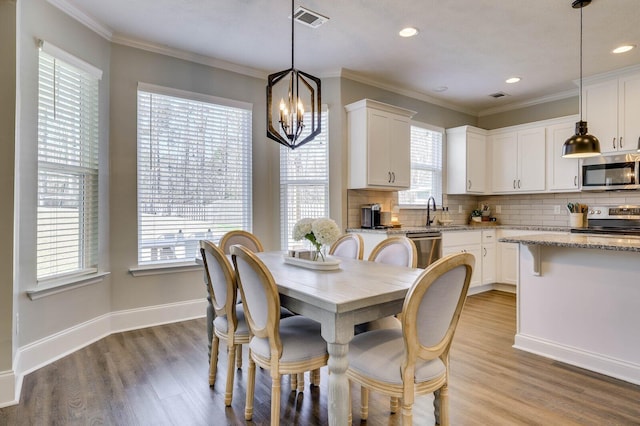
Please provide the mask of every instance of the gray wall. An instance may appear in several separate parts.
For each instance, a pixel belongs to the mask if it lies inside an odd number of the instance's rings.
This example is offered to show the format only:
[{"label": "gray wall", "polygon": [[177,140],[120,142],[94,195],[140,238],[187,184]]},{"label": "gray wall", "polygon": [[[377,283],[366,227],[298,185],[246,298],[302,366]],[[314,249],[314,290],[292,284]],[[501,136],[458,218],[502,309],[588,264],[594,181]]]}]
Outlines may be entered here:
[{"label": "gray wall", "polygon": [[489,130],[516,125],[577,114],[579,113],[579,99],[577,95],[576,96],[555,101],[526,107],[491,115],[482,116],[478,118],[477,123],[478,127]]},{"label": "gray wall", "polygon": [[14,344],[12,337],[13,333],[12,320],[14,314],[13,291],[13,237],[14,203],[14,157],[15,135],[16,79],[16,2],[12,0],[0,0],[0,67],[0,192],[2,199],[0,206],[0,233],[4,238],[0,239],[0,372],[11,370]]},{"label": "gray wall", "polygon": [[[17,310],[20,316],[18,347],[22,346],[102,315],[110,311],[110,282],[109,277],[98,284],[58,294],[33,301],[26,296],[25,291],[36,287],[36,204],[37,160],[38,56],[37,39],[43,39],[101,69],[104,74],[99,86],[100,104],[100,130],[99,140],[102,159],[100,166],[100,201],[106,206],[106,190],[108,186],[108,167],[106,154],[108,149],[110,43],[43,0],[18,1],[18,56],[19,78],[18,143],[16,147],[16,199],[17,209],[15,234],[16,242],[16,252]],[[100,243],[101,263],[108,271],[108,210],[101,210]]]}]

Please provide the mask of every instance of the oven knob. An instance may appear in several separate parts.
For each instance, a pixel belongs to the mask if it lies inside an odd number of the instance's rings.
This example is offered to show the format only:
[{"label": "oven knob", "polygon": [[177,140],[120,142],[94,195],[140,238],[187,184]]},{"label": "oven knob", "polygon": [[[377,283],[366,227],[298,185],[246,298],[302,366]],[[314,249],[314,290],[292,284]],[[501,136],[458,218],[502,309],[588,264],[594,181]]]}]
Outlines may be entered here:
[{"label": "oven knob", "polygon": [[601,214],[601,211],[600,210],[596,210],[596,214]]},{"label": "oven knob", "polygon": [[590,215],[596,214],[595,213],[595,211],[593,210],[591,210],[587,213]]}]

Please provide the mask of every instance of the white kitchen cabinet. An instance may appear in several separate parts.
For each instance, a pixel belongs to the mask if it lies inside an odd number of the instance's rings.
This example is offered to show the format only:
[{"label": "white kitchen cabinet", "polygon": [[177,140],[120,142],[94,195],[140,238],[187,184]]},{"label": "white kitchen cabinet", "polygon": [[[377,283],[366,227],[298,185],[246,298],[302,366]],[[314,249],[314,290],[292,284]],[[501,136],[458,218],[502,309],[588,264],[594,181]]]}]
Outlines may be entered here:
[{"label": "white kitchen cabinet", "polygon": [[632,74],[602,81],[598,81],[584,85],[582,100],[583,119],[588,122],[588,132],[599,139],[602,154],[623,151],[633,151],[637,149],[640,136],[640,122],[637,118],[640,114],[640,74]]},{"label": "white kitchen cabinet", "polygon": [[483,285],[482,274],[482,231],[477,231],[451,231],[443,232],[442,239],[442,255],[445,256],[452,254],[461,252],[470,253],[475,257],[475,264],[470,283],[470,288]]},{"label": "white kitchen cabinet", "polygon": [[490,139],[492,158],[492,190],[496,193],[541,192],[545,190],[546,138],[544,127],[535,127],[493,134]]},{"label": "white kitchen cabinet", "polygon": [[580,163],[579,159],[562,157],[562,150],[564,143],[567,139],[575,134],[575,123],[580,118],[575,118],[577,119],[546,127],[547,137],[547,190],[555,192],[560,191],[567,192],[580,190]]},{"label": "white kitchen cabinet", "polygon": [[349,153],[349,174],[348,185],[349,189],[376,189],[389,190],[408,189],[411,183],[410,178],[411,167],[410,158],[411,137],[410,132],[410,119],[416,112],[368,99],[364,99],[346,106],[348,121]]},{"label": "white kitchen cabinet", "polygon": [[470,126],[463,126],[446,130],[447,142],[447,194],[483,194],[486,190],[486,131],[481,129]]},{"label": "white kitchen cabinet", "polygon": [[481,246],[482,254],[482,284],[492,284],[497,282],[497,256],[496,252],[497,248],[496,230],[482,230],[482,248]]}]

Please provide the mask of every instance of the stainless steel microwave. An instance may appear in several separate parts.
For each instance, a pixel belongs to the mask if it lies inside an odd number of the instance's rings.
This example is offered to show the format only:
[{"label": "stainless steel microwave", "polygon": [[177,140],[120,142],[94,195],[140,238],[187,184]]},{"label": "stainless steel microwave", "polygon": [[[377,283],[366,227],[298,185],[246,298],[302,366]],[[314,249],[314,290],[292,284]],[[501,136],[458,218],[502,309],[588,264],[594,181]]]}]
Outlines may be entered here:
[{"label": "stainless steel microwave", "polygon": [[633,190],[640,189],[640,154],[626,154],[620,155],[591,157],[583,160],[582,167],[582,190]]}]

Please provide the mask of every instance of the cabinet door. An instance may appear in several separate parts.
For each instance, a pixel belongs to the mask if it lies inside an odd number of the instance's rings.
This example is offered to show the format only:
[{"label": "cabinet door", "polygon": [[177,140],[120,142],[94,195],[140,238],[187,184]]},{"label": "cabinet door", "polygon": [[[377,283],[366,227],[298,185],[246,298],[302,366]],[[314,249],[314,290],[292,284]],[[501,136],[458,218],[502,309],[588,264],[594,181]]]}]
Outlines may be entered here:
[{"label": "cabinet door", "polygon": [[620,79],[619,88],[619,126],[618,130],[623,150],[635,150],[640,148],[640,75],[633,76]]},{"label": "cabinet door", "polygon": [[618,80],[613,80],[586,86],[583,91],[583,98],[582,102],[583,112],[583,120],[588,121],[588,132],[599,139],[602,153],[614,152],[619,149],[619,145],[617,128],[618,124]]},{"label": "cabinet door", "polygon": [[473,193],[484,193],[486,188],[485,182],[486,170],[486,139],[484,136],[471,133],[467,133],[467,156],[466,160],[467,168],[467,191]]},{"label": "cabinet door", "polygon": [[544,191],[545,187],[545,164],[546,160],[545,129],[544,127],[528,129],[518,132],[518,166],[517,189],[524,191]]},{"label": "cabinet door", "polygon": [[500,270],[498,272],[498,282],[503,283],[516,285],[518,272],[517,267],[517,252],[518,244],[510,243],[498,243],[499,257]]},{"label": "cabinet door", "polygon": [[392,174],[392,186],[402,188],[409,188],[411,184],[411,155],[410,151],[411,145],[410,121],[406,118],[398,116],[390,116],[390,140],[388,145],[389,165],[389,169]]},{"label": "cabinet door", "polygon": [[496,247],[494,243],[490,245],[483,245],[482,250],[482,284],[492,284],[498,282],[497,277],[496,266],[497,262],[496,255]]},{"label": "cabinet door", "polygon": [[481,247],[478,243],[474,245],[464,246],[453,246],[443,247],[442,252],[443,257],[451,254],[458,253],[469,253],[473,255],[475,259],[475,266],[474,266],[470,283],[470,287],[482,285],[482,254]]},{"label": "cabinet door", "polygon": [[494,135],[492,139],[493,163],[492,167],[493,187],[493,192],[513,192],[517,190],[518,145],[516,132]]},{"label": "cabinet door", "polygon": [[367,181],[368,185],[391,186],[391,171],[389,167],[389,148],[390,120],[386,113],[375,110],[369,110],[367,114],[367,137],[368,141],[367,152],[367,160],[368,164],[367,171]]},{"label": "cabinet door", "polygon": [[562,158],[562,149],[565,141],[575,133],[575,123],[571,122],[551,126],[547,128],[547,144],[548,148],[547,153],[548,163],[548,189],[554,191],[579,191],[580,164],[578,159],[566,158]]}]

